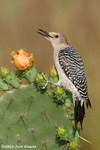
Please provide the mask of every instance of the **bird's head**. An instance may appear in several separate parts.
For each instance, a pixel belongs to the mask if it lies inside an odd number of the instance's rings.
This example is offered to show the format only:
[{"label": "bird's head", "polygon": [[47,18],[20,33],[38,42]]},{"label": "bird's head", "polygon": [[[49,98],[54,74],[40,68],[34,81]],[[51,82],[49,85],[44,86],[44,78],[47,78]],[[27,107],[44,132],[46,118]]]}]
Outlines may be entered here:
[{"label": "bird's head", "polygon": [[54,48],[55,49],[63,48],[64,47],[68,46],[68,43],[66,39],[62,34],[54,32],[48,32],[41,29],[39,29],[38,33],[45,37],[45,38],[49,40]]}]

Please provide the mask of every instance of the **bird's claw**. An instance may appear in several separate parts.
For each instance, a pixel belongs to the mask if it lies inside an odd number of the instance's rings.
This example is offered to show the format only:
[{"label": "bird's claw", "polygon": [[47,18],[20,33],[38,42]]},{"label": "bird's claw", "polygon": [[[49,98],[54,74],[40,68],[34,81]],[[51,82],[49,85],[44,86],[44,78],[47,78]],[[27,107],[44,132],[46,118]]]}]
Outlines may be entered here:
[{"label": "bird's claw", "polygon": [[47,87],[48,83],[52,84],[56,86],[61,86],[60,81],[59,81],[56,83],[53,82],[48,79],[48,76],[43,73],[42,74],[46,82],[43,88],[44,89]]},{"label": "bird's claw", "polygon": [[44,86],[41,88],[44,89],[47,87],[49,81],[47,75],[46,76],[43,72],[42,74],[46,82]]}]

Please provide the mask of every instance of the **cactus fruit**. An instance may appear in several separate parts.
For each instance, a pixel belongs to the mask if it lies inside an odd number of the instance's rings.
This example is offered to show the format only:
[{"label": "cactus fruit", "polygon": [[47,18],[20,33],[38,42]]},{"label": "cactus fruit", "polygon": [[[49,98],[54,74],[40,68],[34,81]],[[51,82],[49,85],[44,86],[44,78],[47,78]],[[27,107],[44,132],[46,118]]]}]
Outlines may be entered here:
[{"label": "cactus fruit", "polygon": [[12,71],[6,69],[6,71],[1,73],[0,78],[0,121],[1,119],[0,128],[0,146],[5,145],[11,146],[10,150],[11,149],[16,149],[16,145],[21,150],[24,148],[28,149],[47,150],[79,150],[79,131],[75,129],[73,122],[74,118],[74,112],[72,100],[71,93],[66,92],[62,87],[57,87],[53,84],[58,80],[58,76],[54,67],[53,67],[48,78],[51,82],[50,85],[43,73],[37,73],[36,69],[33,65],[25,70],[17,70],[16,76]]}]

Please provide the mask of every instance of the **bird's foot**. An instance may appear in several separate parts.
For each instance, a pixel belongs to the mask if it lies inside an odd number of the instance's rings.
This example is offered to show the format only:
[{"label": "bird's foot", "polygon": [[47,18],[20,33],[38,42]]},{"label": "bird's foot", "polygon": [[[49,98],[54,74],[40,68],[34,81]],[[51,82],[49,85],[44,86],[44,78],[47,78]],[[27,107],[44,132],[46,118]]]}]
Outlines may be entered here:
[{"label": "bird's foot", "polygon": [[47,75],[46,76],[43,72],[42,74],[46,82],[44,86],[43,85],[42,89],[45,89],[47,86],[49,82]]},{"label": "bird's foot", "polygon": [[53,82],[48,79],[48,76],[43,73],[42,74],[43,76],[46,82],[46,83],[43,88],[44,89],[47,87],[48,83],[52,84],[56,86],[61,86],[61,84],[59,80],[57,83],[55,83]]}]

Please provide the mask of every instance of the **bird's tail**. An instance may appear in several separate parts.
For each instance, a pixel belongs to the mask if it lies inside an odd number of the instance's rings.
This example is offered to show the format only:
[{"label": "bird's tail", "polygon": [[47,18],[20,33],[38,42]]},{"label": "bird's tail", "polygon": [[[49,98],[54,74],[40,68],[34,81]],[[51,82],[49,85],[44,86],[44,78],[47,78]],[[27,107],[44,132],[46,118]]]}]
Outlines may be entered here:
[{"label": "bird's tail", "polygon": [[92,106],[90,100],[88,99],[90,98],[86,99],[86,104],[87,108],[90,107],[91,109]]},{"label": "bird's tail", "polygon": [[85,111],[84,102],[82,106],[81,104],[81,101],[77,100],[76,99],[75,104],[74,114],[75,116],[75,125],[77,129],[77,125],[79,121],[80,122],[81,128],[82,130],[82,125],[85,113]]}]

